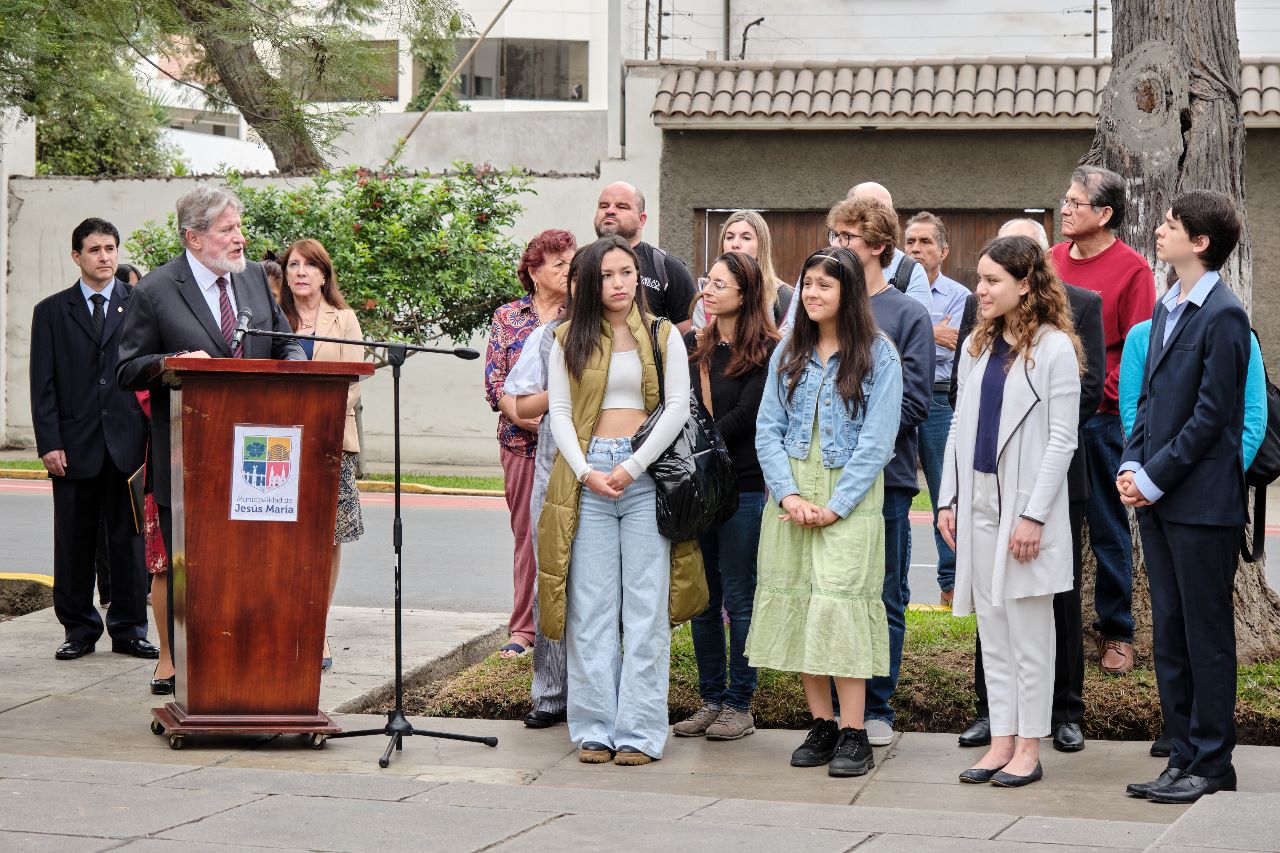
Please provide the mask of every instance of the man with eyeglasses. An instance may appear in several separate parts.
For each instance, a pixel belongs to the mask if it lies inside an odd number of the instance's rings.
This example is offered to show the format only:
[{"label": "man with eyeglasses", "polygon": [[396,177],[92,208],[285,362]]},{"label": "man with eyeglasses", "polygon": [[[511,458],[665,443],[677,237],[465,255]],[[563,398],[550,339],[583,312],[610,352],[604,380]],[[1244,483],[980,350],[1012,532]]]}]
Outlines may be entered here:
[{"label": "man with eyeglasses", "polygon": [[[891,260],[884,270],[885,277],[895,288],[913,298],[932,313],[933,301],[928,274],[923,264],[908,256],[900,249],[895,246]],[[884,186],[876,182],[864,182],[851,187],[846,198],[853,201],[871,200],[877,201],[896,211],[891,193]],[[847,246],[846,238],[834,230],[828,234],[831,245]],[[897,243],[902,243],[899,231]]]},{"label": "man with eyeglasses", "polygon": [[1081,435],[1086,456],[1092,492],[1084,511],[1096,564],[1094,629],[1098,634],[1101,667],[1106,674],[1122,675],[1133,670],[1132,544],[1127,513],[1113,485],[1124,444],[1118,404],[1119,371],[1125,337],[1133,326],[1152,317],[1155,299],[1154,276],[1144,257],[1115,236],[1124,222],[1126,198],[1124,179],[1114,172],[1096,166],[1081,166],[1072,174],[1070,186],[1061,204],[1062,233],[1067,239],[1051,248],[1051,256],[1062,281],[1094,291],[1101,295],[1106,352],[1106,370],[1103,399],[1096,413],[1083,426]]}]

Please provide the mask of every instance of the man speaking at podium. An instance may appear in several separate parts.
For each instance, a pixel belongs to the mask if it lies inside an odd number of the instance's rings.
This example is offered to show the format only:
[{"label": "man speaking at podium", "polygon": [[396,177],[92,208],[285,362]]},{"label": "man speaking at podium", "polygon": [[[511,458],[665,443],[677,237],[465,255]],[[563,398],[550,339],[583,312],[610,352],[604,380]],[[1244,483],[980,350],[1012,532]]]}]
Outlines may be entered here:
[{"label": "man speaking at podium", "polygon": [[135,288],[121,333],[117,379],[126,390],[150,389],[152,415],[150,469],[166,552],[172,554],[172,524],[170,486],[170,413],[169,390],[160,380],[164,359],[169,356],[306,360],[302,347],[292,340],[248,336],[235,346],[237,318],[245,307],[252,312],[251,328],[292,332],[273,296],[260,264],[245,260],[245,239],[241,230],[242,204],[233,193],[201,184],[178,200],[176,207],[178,230],[185,252],[146,275]]}]

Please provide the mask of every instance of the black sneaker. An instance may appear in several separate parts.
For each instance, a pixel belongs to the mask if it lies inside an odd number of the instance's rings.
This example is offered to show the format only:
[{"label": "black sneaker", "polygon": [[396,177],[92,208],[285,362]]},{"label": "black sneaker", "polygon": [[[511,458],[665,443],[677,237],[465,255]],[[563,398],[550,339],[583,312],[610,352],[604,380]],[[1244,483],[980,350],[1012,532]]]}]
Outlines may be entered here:
[{"label": "black sneaker", "polygon": [[855,777],[865,775],[875,766],[872,750],[865,729],[855,729],[846,727],[840,730],[834,756],[828,767],[828,775],[835,777]]},{"label": "black sneaker", "polygon": [[813,723],[803,744],[794,751],[791,758],[791,767],[817,767],[829,763],[835,754],[839,733],[834,720],[817,719]]}]

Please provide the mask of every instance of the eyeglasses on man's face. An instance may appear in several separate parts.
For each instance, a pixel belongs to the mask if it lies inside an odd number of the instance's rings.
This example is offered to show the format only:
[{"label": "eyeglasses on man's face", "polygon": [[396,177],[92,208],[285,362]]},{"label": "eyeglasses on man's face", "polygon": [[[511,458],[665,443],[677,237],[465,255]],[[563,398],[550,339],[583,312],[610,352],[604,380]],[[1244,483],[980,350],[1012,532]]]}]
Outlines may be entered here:
[{"label": "eyeglasses on man's face", "polygon": [[829,245],[847,248],[855,238],[861,239],[862,235],[853,232],[843,231],[829,230],[828,235]]},{"label": "eyeglasses on man's face", "polygon": [[1098,206],[1091,203],[1063,197],[1060,201],[1060,208],[1065,212],[1076,213],[1080,207],[1087,207],[1092,209]]}]

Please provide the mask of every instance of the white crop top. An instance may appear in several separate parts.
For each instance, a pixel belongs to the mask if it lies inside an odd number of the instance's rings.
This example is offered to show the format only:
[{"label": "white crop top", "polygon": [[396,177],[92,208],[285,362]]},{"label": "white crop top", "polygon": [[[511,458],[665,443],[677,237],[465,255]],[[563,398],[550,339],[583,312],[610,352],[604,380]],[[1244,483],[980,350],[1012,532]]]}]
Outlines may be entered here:
[{"label": "white crop top", "polygon": [[[643,446],[622,464],[633,477],[638,477],[673,441],[689,417],[690,379],[687,351],[678,330],[673,325],[669,336],[665,363],[663,412]],[[560,344],[557,340],[552,346],[548,377],[548,414],[551,430],[558,449],[579,480],[592,469],[582,451],[573,420],[569,378]],[[602,410],[612,408],[645,409],[642,386],[642,363],[638,350],[612,354]]]},{"label": "white crop top", "polygon": [[642,364],[638,350],[612,353],[606,388],[602,403],[601,409],[645,409],[642,387]]}]

